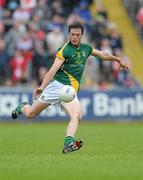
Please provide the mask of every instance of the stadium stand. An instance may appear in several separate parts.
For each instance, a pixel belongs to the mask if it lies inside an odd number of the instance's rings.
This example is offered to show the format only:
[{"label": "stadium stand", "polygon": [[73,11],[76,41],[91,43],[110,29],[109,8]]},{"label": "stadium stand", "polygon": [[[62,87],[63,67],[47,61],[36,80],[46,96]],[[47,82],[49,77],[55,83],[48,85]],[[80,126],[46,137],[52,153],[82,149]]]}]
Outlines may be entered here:
[{"label": "stadium stand", "polygon": [[[143,53],[141,41],[138,37],[137,33],[134,28],[129,17],[131,17],[135,19],[136,18],[134,14],[133,16],[134,12],[136,14],[138,8],[142,6],[139,3],[140,0],[136,0],[131,2],[133,3],[129,3],[132,1],[126,0],[115,0],[117,1],[111,0],[107,0],[109,1],[104,0],[102,1],[107,10],[110,15],[110,20],[114,22],[116,22],[118,30],[122,33],[122,35],[124,43],[124,48],[125,54],[127,54],[130,58],[132,62],[132,72],[134,76],[135,77],[139,80],[142,85],[143,83],[143,77],[142,73],[143,61],[142,62]],[[130,7],[129,13],[130,11],[130,16],[128,16],[126,9],[127,8],[123,8],[124,6],[126,7]],[[111,5],[112,3],[112,7],[111,9]]]},{"label": "stadium stand", "polygon": [[[94,47],[119,56],[129,61],[126,56],[126,53],[130,57],[133,64],[133,76],[130,72],[126,73],[118,70],[117,64],[104,63],[98,58],[95,62],[95,58],[89,58],[88,64],[83,77],[82,84],[82,88],[90,87],[98,89],[107,89],[115,87],[137,87],[141,85],[135,78],[136,76],[141,83],[143,81],[142,77],[140,77],[142,65],[140,60],[142,53],[135,34],[119,1],[114,4],[114,0],[107,0],[112,2],[105,3],[105,7],[97,8],[97,4],[92,0],[74,0],[70,1],[62,0],[31,0],[26,5],[25,0],[11,0],[7,1],[3,0],[0,5],[0,76],[1,74],[0,83],[1,86],[21,86],[31,84],[36,87],[43,78],[46,72],[52,65],[58,47],[62,46],[66,40],[67,31],[67,27],[73,20],[79,20],[84,23],[86,33],[84,34],[83,41],[89,42]],[[114,8],[112,8],[112,16],[110,16],[110,9],[108,3],[115,7],[116,11],[120,18],[117,19],[114,12]],[[110,22],[110,17],[112,21],[117,23],[117,29],[115,24]],[[136,53],[134,53],[133,49],[136,49]]]}]

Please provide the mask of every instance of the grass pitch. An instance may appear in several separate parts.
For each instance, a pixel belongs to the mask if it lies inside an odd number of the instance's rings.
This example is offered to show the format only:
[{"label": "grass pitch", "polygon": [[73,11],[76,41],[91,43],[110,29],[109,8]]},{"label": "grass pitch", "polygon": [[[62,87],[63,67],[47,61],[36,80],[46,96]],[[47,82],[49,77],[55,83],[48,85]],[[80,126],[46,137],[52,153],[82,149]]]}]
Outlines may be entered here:
[{"label": "grass pitch", "polygon": [[20,122],[16,123],[0,123],[0,180],[72,180],[143,180],[143,123],[107,123],[83,122],[80,127],[77,136],[82,138],[86,144],[78,151],[66,155],[62,154],[63,142],[67,122],[59,123],[23,123]]}]

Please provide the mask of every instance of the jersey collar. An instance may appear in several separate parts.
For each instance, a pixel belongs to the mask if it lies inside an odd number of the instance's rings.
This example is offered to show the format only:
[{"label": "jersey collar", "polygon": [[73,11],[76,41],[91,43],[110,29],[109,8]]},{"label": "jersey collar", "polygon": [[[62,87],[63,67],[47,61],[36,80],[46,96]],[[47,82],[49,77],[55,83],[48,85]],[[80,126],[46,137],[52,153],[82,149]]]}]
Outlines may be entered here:
[{"label": "jersey collar", "polygon": [[75,46],[70,42],[72,41],[69,42],[71,46],[75,48],[79,48],[81,44],[80,42],[77,46]]}]

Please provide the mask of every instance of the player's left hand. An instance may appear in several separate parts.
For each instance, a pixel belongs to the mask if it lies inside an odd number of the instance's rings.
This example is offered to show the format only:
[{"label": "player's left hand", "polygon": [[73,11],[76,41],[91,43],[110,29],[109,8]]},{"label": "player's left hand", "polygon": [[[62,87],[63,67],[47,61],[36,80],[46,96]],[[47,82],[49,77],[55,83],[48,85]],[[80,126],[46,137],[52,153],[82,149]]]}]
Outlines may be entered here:
[{"label": "player's left hand", "polygon": [[130,69],[130,65],[129,61],[122,59],[120,59],[119,66],[120,64],[120,69],[127,71]]}]

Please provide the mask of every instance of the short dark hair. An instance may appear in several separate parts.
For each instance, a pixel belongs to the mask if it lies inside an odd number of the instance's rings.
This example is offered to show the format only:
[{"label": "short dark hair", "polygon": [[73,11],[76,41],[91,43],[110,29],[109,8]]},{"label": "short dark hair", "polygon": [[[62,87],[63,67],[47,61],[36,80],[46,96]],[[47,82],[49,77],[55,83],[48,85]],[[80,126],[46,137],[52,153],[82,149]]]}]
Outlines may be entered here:
[{"label": "short dark hair", "polygon": [[73,23],[69,25],[69,33],[72,28],[75,29],[81,29],[82,35],[84,31],[84,29],[83,25],[79,22],[73,22]]}]

